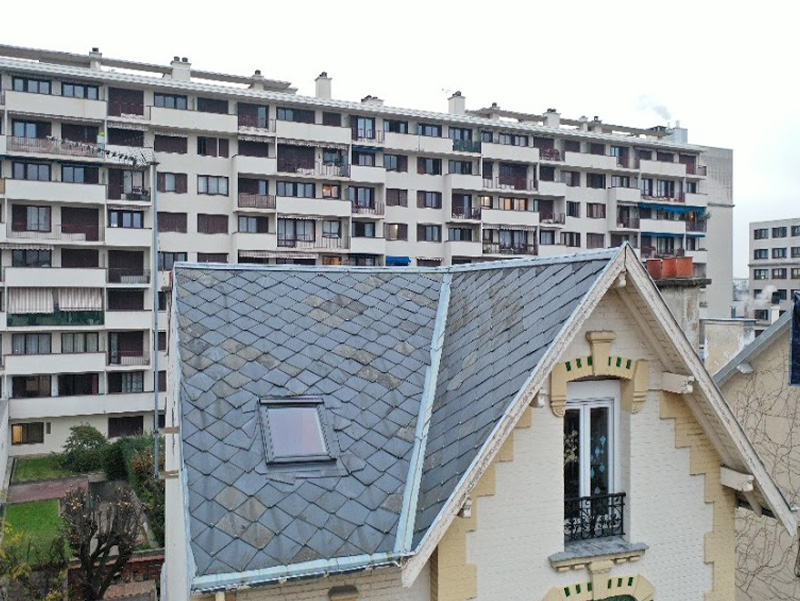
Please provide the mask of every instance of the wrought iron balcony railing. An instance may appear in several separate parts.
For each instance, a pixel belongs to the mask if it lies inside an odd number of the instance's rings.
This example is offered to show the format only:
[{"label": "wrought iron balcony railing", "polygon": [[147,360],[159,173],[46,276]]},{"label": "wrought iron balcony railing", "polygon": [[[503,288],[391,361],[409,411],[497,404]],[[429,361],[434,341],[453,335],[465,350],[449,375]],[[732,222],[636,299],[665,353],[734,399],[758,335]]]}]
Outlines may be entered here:
[{"label": "wrought iron balcony railing", "polygon": [[565,499],[564,535],[566,541],[573,541],[600,538],[614,536],[622,536],[624,532],[624,507],[625,493],[617,493],[596,496]]}]

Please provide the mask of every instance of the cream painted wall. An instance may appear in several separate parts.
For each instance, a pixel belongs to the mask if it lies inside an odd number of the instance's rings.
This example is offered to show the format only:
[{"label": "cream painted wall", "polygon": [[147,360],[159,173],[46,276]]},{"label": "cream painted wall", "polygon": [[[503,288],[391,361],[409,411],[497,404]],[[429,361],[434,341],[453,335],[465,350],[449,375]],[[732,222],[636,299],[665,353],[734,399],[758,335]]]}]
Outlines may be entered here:
[{"label": "cream painted wall", "polygon": [[[478,498],[478,529],[468,535],[468,560],[478,565],[478,601],[489,601],[494,599],[535,601],[542,598],[551,587],[586,582],[591,578],[586,570],[555,572],[546,557],[564,550],[562,523],[563,443],[562,421],[547,406],[533,410],[532,428],[514,430],[514,461],[496,464],[496,495]],[[712,585],[712,566],[704,562],[704,537],[713,527],[712,507],[704,502],[704,480],[702,476],[690,476],[689,449],[676,449],[674,423],[659,417],[660,392],[652,390],[640,413],[633,415],[623,412],[621,416],[621,483],[627,494],[628,541],[648,544],[649,548],[640,562],[615,566],[610,576],[644,575],[654,584],[658,601],[700,600]],[[614,330],[618,336],[611,349],[612,354],[651,361],[651,388],[659,384],[660,364],[648,348],[621,303],[612,292],[599,306],[575,340],[564,358],[589,355],[589,347],[584,335],[587,330]]]},{"label": "cream painted wall", "polygon": [[[721,387],[722,391],[740,422],[744,427],[768,470],[791,503],[800,504],[800,390],[787,385],[790,350],[790,335],[788,329],[757,357],[749,362],[754,371],[748,375],[737,373]],[[737,600],[742,601],[795,601],[800,598],[800,580],[793,574],[798,552],[798,536],[791,537],[774,519],[756,516],[752,512],[739,510],[737,514]]]}]

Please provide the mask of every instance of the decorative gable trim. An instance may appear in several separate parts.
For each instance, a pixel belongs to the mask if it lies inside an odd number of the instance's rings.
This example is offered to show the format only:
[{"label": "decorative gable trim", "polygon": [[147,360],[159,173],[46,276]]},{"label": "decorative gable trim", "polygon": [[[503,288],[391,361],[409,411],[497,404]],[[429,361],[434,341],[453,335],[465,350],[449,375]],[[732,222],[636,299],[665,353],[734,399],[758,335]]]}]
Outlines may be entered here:
[{"label": "decorative gable trim", "polygon": [[542,601],[591,601],[595,600],[616,601],[652,601],[655,593],[655,588],[649,580],[640,574],[635,575],[609,578],[608,574],[613,565],[612,561],[599,561],[591,564],[589,570],[592,577],[592,581],[561,587],[554,587],[545,596]]}]

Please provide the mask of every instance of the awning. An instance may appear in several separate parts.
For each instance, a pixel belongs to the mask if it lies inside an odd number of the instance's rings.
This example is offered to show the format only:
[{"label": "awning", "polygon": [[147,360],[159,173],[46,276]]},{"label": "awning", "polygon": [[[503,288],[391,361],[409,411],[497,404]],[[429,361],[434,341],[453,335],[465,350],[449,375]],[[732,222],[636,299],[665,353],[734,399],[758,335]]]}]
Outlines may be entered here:
[{"label": "awning", "polygon": [[316,254],[282,251],[252,250],[240,250],[238,254],[239,258],[254,258],[258,259],[275,258],[300,259],[316,259]]},{"label": "awning", "polygon": [[411,258],[407,256],[389,256],[387,255],[385,259],[385,266],[407,266],[411,264]]},{"label": "awning", "polygon": [[687,233],[686,236],[690,238],[703,238],[707,235],[704,233]]},{"label": "awning", "polygon": [[706,209],[705,207],[699,207],[683,205],[678,206],[676,205],[666,205],[647,203],[639,203],[640,208],[676,213],[682,213],[692,212],[699,213],[705,213]]},{"label": "awning", "polygon": [[52,288],[10,288],[8,291],[8,300],[6,309],[9,314],[51,314],[55,312],[54,291]]},{"label": "awning", "polygon": [[361,146],[353,145],[352,149],[355,151],[360,152],[370,153],[377,154],[382,148]]},{"label": "awning", "polygon": [[103,298],[102,289],[94,288],[61,288],[57,290],[57,296],[58,306],[60,311],[101,311],[103,308]]},{"label": "awning", "polygon": [[642,232],[641,235],[646,236],[658,238],[682,238],[685,234],[681,233],[647,232]]}]

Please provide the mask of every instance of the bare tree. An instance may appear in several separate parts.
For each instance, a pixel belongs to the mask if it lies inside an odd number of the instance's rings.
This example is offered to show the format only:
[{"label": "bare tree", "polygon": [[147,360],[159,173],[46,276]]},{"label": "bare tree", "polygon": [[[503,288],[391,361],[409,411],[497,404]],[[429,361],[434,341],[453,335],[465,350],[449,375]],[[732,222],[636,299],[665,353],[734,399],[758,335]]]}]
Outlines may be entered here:
[{"label": "bare tree", "polygon": [[4,601],[11,599],[25,599],[31,601],[63,601],[68,562],[65,551],[66,545],[64,537],[58,536],[45,549],[35,545],[24,534],[12,531],[6,526],[5,536],[0,551],[0,598]]},{"label": "bare tree", "polygon": [[78,583],[82,590],[82,601],[100,601],[113,580],[121,575],[123,569],[135,550],[142,523],[141,511],[135,496],[129,488],[118,487],[109,499],[104,501],[100,497],[88,494],[84,488],[76,487],[70,490],[62,500],[62,509],[67,541],[80,564]]}]

